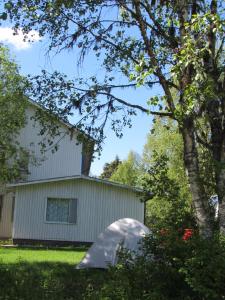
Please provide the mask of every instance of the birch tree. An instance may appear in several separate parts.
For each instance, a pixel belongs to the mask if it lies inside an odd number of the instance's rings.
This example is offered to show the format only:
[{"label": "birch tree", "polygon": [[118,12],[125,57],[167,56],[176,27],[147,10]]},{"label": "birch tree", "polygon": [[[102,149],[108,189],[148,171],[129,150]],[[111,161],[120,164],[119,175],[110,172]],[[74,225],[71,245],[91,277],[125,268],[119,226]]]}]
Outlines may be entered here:
[{"label": "birch tree", "polygon": [[[215,0],[105,0],[51,0],[30,0],[10,1],[4,0],[5,8],[2,18],[12,20],[16,30],[22,27],[26,34],[33,29],[38,30],[40,35],[48,37],[49,43],[49,51],[54,50],[60,51],[77,47],[80,51],[80,61],[84,60],[89,52],[93,52],[102,64],[104,76],[78,79],[72,82],[57,72],[50,74],[46,72],[35,78],[36,82],[31,94],[38,101],[62,117],[69,116],[76,108],[81,114],[81,119],[76,125],[98,140],[100,145],[104,137],[104,128],[109,121],[117,135],[121,137],[124,126],[131,126],[131,119],[138,111],[155,116],[171,118],[177,122],[184,144],[183,158],[189,182],[196,218],[201,234],[207,237],[212,235],[213,229],[212,221],[209,211],[209,200],[205,191],[206,187],[200,178],[198,144],[204,146],[211,152],[214,162],[215,184],[219,200],[219,216],[218,227],[221,233],[225,233],[225,122],[224,67],[224,6],[223,1]],[[120,97],[119,89],[145,87],[149,90],[153,85],[160,85],[163,91],[161,96],[155,96],[149,91],[148,99],[133,99]],[[118,74],[123,74],[123,80],[121,80]]]},{"label": "birch tree", "polygon": [[22,146],[17,143],[17,136],[20,130],[25,124],[25,116],[26,100],[24,94],[26,84],[26,80],[19,73],[18,67],[11,57],[7,48],[0,44],[0,185],[12,180],[21,179],[22,173],[27,172],[27,167],[28,159],[26,150]]}]

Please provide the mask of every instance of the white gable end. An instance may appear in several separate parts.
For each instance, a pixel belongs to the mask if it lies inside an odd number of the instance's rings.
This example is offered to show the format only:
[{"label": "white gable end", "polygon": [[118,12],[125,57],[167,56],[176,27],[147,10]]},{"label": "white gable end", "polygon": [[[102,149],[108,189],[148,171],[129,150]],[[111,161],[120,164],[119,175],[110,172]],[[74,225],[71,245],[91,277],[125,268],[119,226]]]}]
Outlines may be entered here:
[{"label": "white gable end", "polygon": [[26,120],[27,118],[26,126],[22,129],[18,138],[19,144],[29,152],[30,156],[29,166],[28,168],[29,172],[28,176],[25,180],[35,180],[67,176],[76,175],[81,175],[82,153],[82,144],[77,141],[76,137],[76,133],[74,133],[72,139],[68,132],[68,128],[62,124],[60,131],[61,132],[60,136],[55,137],[53,144],[58,143],[58,150],[52,154],[53,147],[47,145],[46,147],[47,151],[43,154],[41,151],[41,145],[39,144],[43,137],[39,135],[40,131],[40,125],[31,118],[35,113],[35,106],[29,105],[26,111]]}]

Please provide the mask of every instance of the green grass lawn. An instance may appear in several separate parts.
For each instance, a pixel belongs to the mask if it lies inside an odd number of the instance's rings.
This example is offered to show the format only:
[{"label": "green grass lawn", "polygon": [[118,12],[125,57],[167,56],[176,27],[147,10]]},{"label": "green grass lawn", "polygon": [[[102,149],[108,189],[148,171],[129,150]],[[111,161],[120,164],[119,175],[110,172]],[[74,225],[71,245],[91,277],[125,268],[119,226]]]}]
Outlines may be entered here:
[{"label": "green grass lawn", "polygon": [[0,246],[0,300],[74,300],[89,299],[94,300],[93,295],[89,296],[89,291],[98,290],[104,283],[107,279],[107,272],[102,270],[78,270],[74,267],[81,260],[85,253],[86,249],[82,248],[37,249],[31,248],[4,248]]},{"label": "green grass lawn", "polygon": [[18,248],[0,248],[0,263],[12,264],[21,261],[33,263],[36,262],[58,262],[72,264],[74,265],[79,263],[83,256],[85,255],[86,251],[84,248],[76,248],[78,249],[69,248],[49,249],[45,249],[39,248],[41,249]]}]

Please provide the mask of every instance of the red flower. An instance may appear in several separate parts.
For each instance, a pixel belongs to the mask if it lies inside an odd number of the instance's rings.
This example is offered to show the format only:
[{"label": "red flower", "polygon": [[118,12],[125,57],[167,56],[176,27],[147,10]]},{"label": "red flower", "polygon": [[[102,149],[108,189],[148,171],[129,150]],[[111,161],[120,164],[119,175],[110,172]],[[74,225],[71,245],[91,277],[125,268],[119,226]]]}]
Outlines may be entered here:
[{"label": "red flower", "polygon": [[185,241],[190,239],[193,234],[193,229],[184,229],[184,233],[182,237],[183,240]]}]

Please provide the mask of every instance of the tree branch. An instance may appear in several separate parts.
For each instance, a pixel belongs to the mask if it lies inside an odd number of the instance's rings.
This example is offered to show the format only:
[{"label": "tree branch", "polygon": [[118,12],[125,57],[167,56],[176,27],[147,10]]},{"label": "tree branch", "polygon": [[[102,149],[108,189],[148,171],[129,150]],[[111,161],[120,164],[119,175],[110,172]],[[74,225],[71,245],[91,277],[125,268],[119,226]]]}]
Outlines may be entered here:
[{"label": "tree branch", "polygon": [[167,95],[167,100],[169,108],[170,108],[171,112],[174,112],[175,108],[173,101],[173,98],[171,94],[170,90],[168,86],[167,81],[158,65],[158,63],[154,53],[152,49],[151,43],[149,39],[148,38],[144,23],[141,15],[140,6],[140,1],[138,0],[134,0],[135,10],[136,8],[137,22],[138,22],[140,26],[139,26],[146,48],[146,50],[152,62],[153,66],[157,67],[156,68],[155,74],[159,79],[160,83],[162,86],[164,90],[166,97]]},{"label": "tree branch", "polygon": [[197,133],[196,135],[196,139],[198,143],[202,145],[206,148],[211,151],[212,150],[212,146],[207,142],[202,139]]},{"label": "tree branch", "polygon": [[[103,41],[113,47],[118,51],[123,53],[124,51],[120,46],[104,38],[100,35],[97,35],[91,30],[86,26],[85,26],[79,22],[76,21],[68,16],[64,13],[62,11],[62,13],[66,18],[72,22],[77,26],[83,30],[89,32],[95,39],[99,39]],[[138,64],[138,61],[133,57],[126,52],[127,57],[129,57],[134,63]],[[72,36],[73,38],[73,35]]]},{"label": "tree branch", "polygon": [[[100,95],[106,96],[107,97],[114,101],[116,101],[121,104],[131,108],[136,109],[140,111],[145,113],[159,116],[164,117],[169,117],[175,119],[174,115],[170,112],[154,111],[148,109],[144,107],[139,105],[133,104],[122,99],[111,94],[111,93],[98,90],[99,91],[93,90],[87,90],[79,88],[74,88],[77,90],[85,93],[86,94],[82,96],[82,98],[86,96],[86,95],[91,96],[92,94],[97,92]],[[101,106],[104,107],[108,104],[110,103],[110,101],[106,103]],[[94,107],[93,112],[95,109]]]},{"label": "tree branch", "polygon": [[175,37],[172,37],[165,32],[162,28],[160,24],[155,18],[154,14],[151,11],[151,7],[148,2],[146,5],[142,2],[140,2],[140,6],[141,5],[144,7],[153,23],[157,28],[157,32],[168,42],[172,49],[177,47],[178,43]]},{"label": "tree branch", "polygon": [[[172,113],[170,112],[164,112],[152,111],[148,109],[143,107],[143,106],[132,104],[131,103],[124,100],[113,95],[110,95],[112,98],[114,100],[128,107],[135,109],[137,109],[145,113],[146,113],[163,117],[170,117],[174,119],[174,117]],[[105,93],[100,93],[103,95],[105,95],[109,96],[109,94]]]}]

